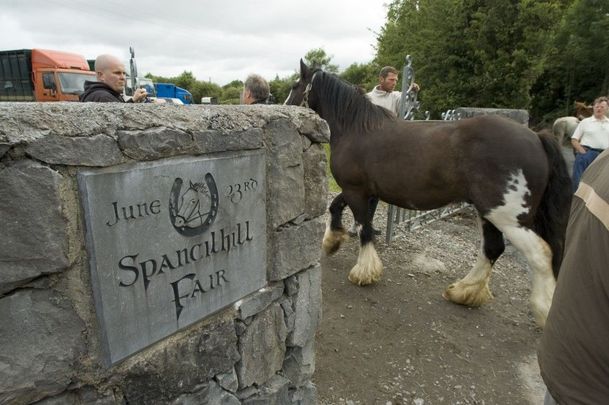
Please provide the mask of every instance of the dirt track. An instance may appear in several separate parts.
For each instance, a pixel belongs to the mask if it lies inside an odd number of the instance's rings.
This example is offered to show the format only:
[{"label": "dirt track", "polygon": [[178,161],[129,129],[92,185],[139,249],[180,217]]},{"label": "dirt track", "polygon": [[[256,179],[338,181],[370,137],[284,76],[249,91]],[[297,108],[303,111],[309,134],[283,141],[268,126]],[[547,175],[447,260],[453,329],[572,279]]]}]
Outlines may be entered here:
[{"label": "dirt track", "polygon": [[[472,309],[447,302],[441,296],[442,291],[452,282],[466,274],[475,261],[479,239],[475,216],[470,208],[447,220],[441,220],[411,233],[401,231],[390,245],[384,244],[384,235],[376,245],[385,270],[382,280],[373,286],[359,287],[348,282],[347,275],[357,257],[358,242],[352,238],[334,256],[322,258],[323,284],[323,317],[316,344],[317,357],[314,381],[317,385],[319,404],[417,404],[541,404],[545,390],[538,373],[536,348],[542,331],[536,327],[529,309],[529,277],[525,259],[509,244],[494,268],[490,286],[496,298],[482,308]],[[384,230],[387,205],[380,203],[374,226]],[[345,223],[349,224],[351,217],[345,214]]]}]

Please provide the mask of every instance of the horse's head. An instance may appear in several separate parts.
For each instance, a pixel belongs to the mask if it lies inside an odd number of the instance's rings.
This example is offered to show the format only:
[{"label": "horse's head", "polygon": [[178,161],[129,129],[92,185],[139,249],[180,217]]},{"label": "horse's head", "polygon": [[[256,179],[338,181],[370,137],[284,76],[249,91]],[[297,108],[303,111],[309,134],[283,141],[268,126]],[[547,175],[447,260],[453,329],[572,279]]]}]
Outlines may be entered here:
[{"label": "horse's head", "polygon": [[313,81],[316,76],[322,70],[314,68],[310,68],[300,59],[300,74],[298,80],[295,81],[292,86],[289,94],[284,104],[287,105],[296,105],[308,107],[315,110],[316,102],[316,97],[312,90]]},{"label": "horse's head", "polygon": [[593,115],[593,106],[587,105],[583,102],[575,101],[574,104],[575,109],[576,113],[575,114],[577,118],[581,120],[581,119],[589,117]]},{"label": "horse's head", "polygon": [[211,204],[207,187],[202,183],[194,183],[190,182],[189,186],[186,190],[180,197],[175,223],[179,227],[194,227],[200,225],[203,215],[207,214],[207,212],[200,212],[204,209],[209,208]]}]

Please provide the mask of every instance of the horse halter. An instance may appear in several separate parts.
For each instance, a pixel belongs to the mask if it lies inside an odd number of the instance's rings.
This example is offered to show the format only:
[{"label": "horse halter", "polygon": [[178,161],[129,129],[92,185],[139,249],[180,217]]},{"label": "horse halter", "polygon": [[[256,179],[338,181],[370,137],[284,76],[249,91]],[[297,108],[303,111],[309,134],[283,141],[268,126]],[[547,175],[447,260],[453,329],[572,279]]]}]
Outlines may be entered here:
[{"label": "horse halter", "polygon": [[311,81],[307,84],[303,93],[303,98],[300,104],[300,106],[305,106],[303,107],[309,108],[308,98],[309,94],[312,89],[312,85],[315,79],[317,74],[322,70],[319,69],[314,71]]}]

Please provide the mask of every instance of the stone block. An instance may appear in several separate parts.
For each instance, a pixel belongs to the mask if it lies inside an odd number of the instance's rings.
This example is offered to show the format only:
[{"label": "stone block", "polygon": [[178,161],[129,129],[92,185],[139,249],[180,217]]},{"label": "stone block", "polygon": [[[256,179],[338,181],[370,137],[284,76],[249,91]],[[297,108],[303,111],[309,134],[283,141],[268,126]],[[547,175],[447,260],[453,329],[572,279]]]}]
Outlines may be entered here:
[{"label": "stone block", "polygon": [[296,386],[301,386],[311,379],[315,370],[315,357],[314,340],[310,340],[304,347],[289,347],[287,350],[283,366],[283,374]]},{"label": "stone block", "polygon": [[326,121],[319,117],[316,113],[311,110],[301,109],[297,109],[300,114],[297,118],[293,118],[293,121],[297,127],[299,132],[315,143],[328,143],[330,140],[330,130]]},{"label": "stone block", "polygon": [[141,131],[118,131],[118,139],[119,145],[125,155],[136,160],[156,160],[160,158],[186,154],[194,152],[194,144],[192,136],[188,133],[181,130],[170,128],[160,127],[158,128],[152,128]]},{"label": "stone block", "polygon": [[259,290],[238,302],[239,314],[240,319],[245,319],[258,313],[265,309],[273,302],[283,295],[284,285],[282,282],[277,282]]},{"label": "stone block", "polygon": [[274,255],[270,255],[272,263],[271,268],[270,280],[282,280],[294,274],[319,262],[321,255],[321,242],[325,225],[322,217],[317,218],[306,222],[299,226],[288,226],[272,234],[272,247],[268,252],[274,252]]},{"label": "stone block", "polygon": [[203,404],[216,405],[240,405],[241,403],[237,397],[225,391],[215,382],[211,381],[208,385],[194,393],[190,394],[183,394],[175,400],[171,402],[171,405],[199,405]]},{"label": "stone block", "polygon": [[328,188],[328,181],[326,173],[326,169],[327,163],[325,151],[322,144],[313,144],[303,153],[304,175],[305,203],[305,213],[308,218],[312,218],[324,215],[326,211]]},{"label": "stone block", "polygon": [[302,272],[297,275],[299,283],[299,290],[296,296],[294,305],[296,315],[294,329],[293,333],[288,337],[288,346],[295,346],[304,347],[313,340],[321,319],[322,303],[321,280],[321,266],[318,264],[312,268]]},{"label": "stone block", "polygon": [[312,382],[308,382],[308,383],[301,387],[295,390],[290,393],[290,404],[299,405],[317,405],[317,388]]},{"label": "stone block", "polygon": [[3,143],[0,142],[0,158],[1,158],[7,153],[11,146],[9,144]]},{"label": "stone block", "polygon": [[300,135],[290,122],[285,120],[273,120],[265,128],[265,139],[267,147],[267,202],[269,210],[270,225],[273,229],[294,219],[305,212],[304,169],[302,153],[302,144]]},{"label": "stone block", "polygon": [[114,405],[123,403],[122,398],[121,398],[111,390],[109,390],[103,393],[99,393],[94,389],[90,387],[86,387],[81,389],[73,391],[68,391],[53,397],[46,398],[36,403],[36,405],[84,405],[82,404],[91,405]]},{"label": "stone block", "polygon": [[68,256],[67,222],[62,212],[62,204],[60,192],[61,175],[50,168],[29,160],[24,160],[0,170],[0,242],[0,295],[41,275],[63,271],[69,264]]},{"label": "stone block", "polygon": [[234,368],[229,372],[216,375],[215,378],[218,383],[223,389],[235,393],[238,389],[238,378]]},{"label": "stone block", "polygon": [[193,392],[199,385],[204,384],[216,374],[229,372],[240,358],[237,349],[237,338],[232,319],[221,319],[212,323],[193,328],[185,335],[178,338],[162,342],[150,349],[143,355],[133,359],[133,364],[129,364],[121,383],[127,402],[132,403],[166,403],[185,392]]},{"label": "stone block", "polygon": [[249,129],[237,132],[228,132],[216,130],[210,130],[194,131],[193,136],[195,147],[195,152],[201,154],[217,152],[241,150],[259,149],[263,147],[263,131],[259,128],[249,128]]},{"label": "stone block", "polygon": [[49,136],[35,140],[27,146],[25,150],[27,154],[37,159],[50,164],[81,166],[109,166],[118,164],[123,162],[124,158],[115,140],[107,135],[100,134],[90,137],[73,137]]},{"label": "stone block", "polygon": [[280,304],[284,311],[284,315],[287,328],[289,334],[293,332],[295,324],[296,316],[293,306],[292,299],[288,298],[282,300]]},{"label": "stone block", "polygon": [[0,403],[28,403],[64,392],[76,375],[78,360],[85,350],[85,344],[83,334],[85,327],[69,302],[63,297],[49,290],[33,290],[29,289],[16,292],[0,300],[0,347],[2,351],[0,365]]},{"label": "stone block", "polygon": [[284,405],[289,403],[289,380],[279,375],[274,375],[267,383],[260,387],[258,393],[242,402],[243,405]]},{"label": "stone block", "polygon": [[268,309],[257,315],[244,333],[239,337],[239,352],[242,358],[237,365],[237,370],[240,390],[253,384],[262,385],[274,375],[282,366],[286,348],[285,342],[287,331],[282,310],[279,304],[272,304]]}]

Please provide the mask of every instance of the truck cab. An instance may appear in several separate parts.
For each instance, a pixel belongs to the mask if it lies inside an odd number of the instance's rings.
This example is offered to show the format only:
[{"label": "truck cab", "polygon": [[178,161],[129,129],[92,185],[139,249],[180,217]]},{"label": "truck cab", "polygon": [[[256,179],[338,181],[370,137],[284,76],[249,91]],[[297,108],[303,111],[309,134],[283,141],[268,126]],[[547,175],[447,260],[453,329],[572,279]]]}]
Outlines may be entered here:
[{"label": "truck cab", "polygon": [[36,101],[78,101],[79,96],[83,93],[85,80],[95,81],[96,77],[95,73],[90,71],[86,60],[79,55],[64,52],[35,49],[33,49],[31,54],[32,62],[32,72],[35,96]]},{"label": "truck cab", "polygon": [[78,101],[79,95],[84,92],[84,81],[89,80],[96,80],[95,72],[90,71],[86,59],[76,54],[58,51],[37,49],[23,49],[11,51],[0,51],[0,101]]}]

